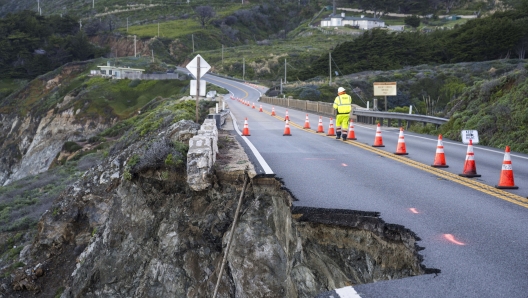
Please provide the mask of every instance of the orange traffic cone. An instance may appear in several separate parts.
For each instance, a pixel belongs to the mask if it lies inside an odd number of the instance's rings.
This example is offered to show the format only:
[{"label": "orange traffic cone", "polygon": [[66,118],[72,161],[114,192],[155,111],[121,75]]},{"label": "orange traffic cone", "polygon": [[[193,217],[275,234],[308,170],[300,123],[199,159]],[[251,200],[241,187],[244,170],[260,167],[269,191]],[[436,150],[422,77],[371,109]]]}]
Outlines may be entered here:
[{"label": "orange traffic cone", "polygon": [[320,116],[318,124],[318,128],[316,132],[317,133],[324,133],[324,130],[322,121],[322,117]]},{"label": "orange traffic cone", "polygon": [[353,121],[354,120],[350,119],[350,124],[348,132],[348,138],[346,139],[351,140],[357,140],[355,134],[354,128]]},{"label": "orange traffic cone", "polygon": [[514,180],[514,176],[512,166],[510,154],[510,147],[506,145],[505,153],[502,166],[501,174],[499,182],[495,187],[499,189],[518,189],[518,186],[515,186]]},{"label": "orange traffic cone", "polygon": [[334,119],[330,118],[329,129],[327,135],[328,136],[334,136],[336,135],[335,132],[333,124],[333,120]]},{"label": "orange traffic cone", "polygon": [[374,143],[372,146],[373,147],[384,147],[381,132],[380,123],[378,123],[377,126],[375,138]]},{"label": "orange traffic cone", "polygon": [[403,129],[404,128],[400,127],[400,131],[397,145],[397,149],[395,153],[393,154],[400,155],[408,155],[408,153],[406,151],[406,145],[405,145]]},{"label": "orange traffic cone", "polygon": [[242,136],[250,136],[249,130],[247,116],[245,119],[243,131]]},{"label": "orange traffic cone", "polygon": [[259,112],[263,112],[262,105],[260,105]]},{"label": "orange traffic cone", "polygon": [[305,129],[309,129],[311,128],[310,125],[308,115],[307,113],[306,116],[305,123],[303,128]]},{"label": "orange traffic cone", "polygon": [[274,107],[272,107],[271,117],[272,116],[276,116],[276,115]]},{"label": "orange traffic cone", "polygon": [[289,122],[290,118],[289,120],[288,110],[286,110],[285,115],[284,121],[285,119],[285,121],[288,120]]},{"label": "orange traffic cone", "polygon": [[481,175],[477,174],[476,171],[476,164],[474,159],[473,144],[471,138],[469,141],[465,163],[463,173],[458,175],[461,176],[470,178],[475,177],[481,177]]},{"label": "orange traffic cone", "polygon": [[289,120],[286,120],[285,125],[284,133],[283,136],[291,136],[290,128],[289,124]]},{"label": "orange traffic cone", "polygon": [[252,103],[252,109],[255,109],[255,105],[256,104]]},{"label": "orange traffic cone", "polygon": [[438,137],[438,141],[437,145],[436,154],[435,156],[434,163],[430,166],[434,167],[441,168],[447,168],[449,167],[446,163],[443,144],[442,137],[441,133]]}]

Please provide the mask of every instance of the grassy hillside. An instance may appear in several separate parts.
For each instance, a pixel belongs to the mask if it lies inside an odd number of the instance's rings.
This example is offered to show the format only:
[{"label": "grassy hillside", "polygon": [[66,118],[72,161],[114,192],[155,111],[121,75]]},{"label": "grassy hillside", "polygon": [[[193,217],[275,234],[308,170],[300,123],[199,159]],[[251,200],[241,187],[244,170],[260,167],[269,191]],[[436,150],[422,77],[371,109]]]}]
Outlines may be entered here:
[{"label": "grassy hillside", "polygon": [[450,121],[440,128],[440,133],[451,139],[460,140],[460,130],[477,130],[479,134],[480,144],[504,149],[508,144],[513,151],[528,153],[528,139],[526,138],[528,130],[528,84],[526,67],[520,67],[500,77],[476,82],[473,86],[466,88],[463,94],[449,104],[450,109],[448,113]]}]

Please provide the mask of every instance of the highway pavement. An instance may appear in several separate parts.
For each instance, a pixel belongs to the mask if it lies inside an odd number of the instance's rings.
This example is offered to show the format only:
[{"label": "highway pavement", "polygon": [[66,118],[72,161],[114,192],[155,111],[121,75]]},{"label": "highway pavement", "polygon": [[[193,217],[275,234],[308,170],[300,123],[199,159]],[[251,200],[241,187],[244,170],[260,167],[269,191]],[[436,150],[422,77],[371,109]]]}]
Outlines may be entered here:
[{"label": "highway pavement", "polygon": [[[431,168],[436,151],[437,137],[404,132],[408,156],[395,156],[399,129],[382,127],[383,148],[373,148],[375,126],[355,123],[356,141],[343,142],[316,132],[319,115],[308,113],[312,130],[303,130],[306,112],[289,109],[292,136],[283,136],[285,126],[284,117],[287,108],[275,106],[277,117],[270,116],[272,106],[256,101],[264,89],[206,74],[205,79],[230,91],[234,97],[243,99],[255,104],[255,110],[227,97],[226,101],[241,131],[247,117],[251,136],[247,137],[252,145],[246,145],[246,151],[254,156],[253,161],[262,174],[273,173],[281,179],[297,200],[293,205],[313,207],[345,209],[380,212],[382,219],[388,223],[402,225],[416,233],[421,239],[418,244],[426,249],[419,252],[424,258],[423,264],[428,268],[440,269],[441,273],[353,286],[360,297],[528,297],[528,155],[512,152],[512,162],[517,190],[496,190],[493,186],[498,183],[504,154],[504,150],[474,145],[477,172],[481,178],[466,178],[458,176],[463,170],[467,146],[459,142],[443,139],[448,169]],[[322,116],[325,133],[328,129],[329,118]],[[255,156],[249,149],[254,146],[258,152]],[[261,104],[265,112],[258,112]]]}]

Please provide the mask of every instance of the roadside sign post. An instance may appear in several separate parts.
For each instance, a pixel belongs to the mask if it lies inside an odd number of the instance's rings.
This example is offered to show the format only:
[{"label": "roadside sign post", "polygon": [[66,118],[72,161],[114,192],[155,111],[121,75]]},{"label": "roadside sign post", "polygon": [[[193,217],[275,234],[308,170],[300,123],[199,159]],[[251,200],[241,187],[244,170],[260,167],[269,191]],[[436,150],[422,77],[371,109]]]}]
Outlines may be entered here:
[{"label": "roadside sign post", "polygon": [[[197,55],[186,67],[196,79],[196,124],[199,120],[199,109],[200,83],[200,78],[212,68],[200,55]],[[205,87],[203,91],[205,93]]]},{"label": "roadside sign post", "polygon": [[384,96],[385,102],[385,111],[387,111],[387,96],[396,96],[397,94],[397,83],[395,82],[374,82],[373,85],[374,92],[374,96]]},{"label": "roadside sign post", "polygon": [[196,92],[196,123],[199,123],[199,101],[200,77],[200,57],[197,57],[197,74],[196,79],[197,77]]},{"label": "roadside sign post", "polygon": [[478,144],[479,142],[478,131],[476,130],[462,130],[461,132],[462,142],[465,144],[469,144],[469,142],[471,139],[473,144]]}]

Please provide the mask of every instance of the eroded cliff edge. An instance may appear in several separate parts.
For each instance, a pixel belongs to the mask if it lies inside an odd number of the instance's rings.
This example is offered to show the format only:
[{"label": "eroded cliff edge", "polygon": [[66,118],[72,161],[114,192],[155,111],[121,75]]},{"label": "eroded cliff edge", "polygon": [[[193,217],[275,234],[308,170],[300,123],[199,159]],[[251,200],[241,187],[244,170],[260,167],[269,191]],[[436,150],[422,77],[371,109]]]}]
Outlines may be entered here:
[{"label": "eroded cliff edge", "polygon": [[60,293],[62,297],[212,297],[244,178],[253,177],[245,190],[239,221],[234,231],[234,242],[228,255],[227,270],[222,274],[218,297],[313,297],[321,292],[344,286],[423,274],[426,269],[422,267],[415,234],[405,228],[384,223],[376,213],[342,210],[326,210],[292,207],[293,198],[277,179],[255,176],[248,158],[230,131],[221,131],[218,140],[219,153],[215,164],[212,187],[203,191],[192,191],[186,183],[185,167],[175,162],[180,152],[173,144],[186,141],[197,133],[199,126],[190,121],[181,121],[155,134],[151,134],[134,143],[116,147],[104,162],[86,172],[84,176],[58,198],[39,223],[37,236],[23,257],[28,265],[17,270],[10,278],[11,283],[0,293],[6,297],[10,295],[52,297]]}]

